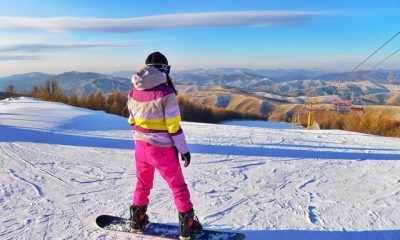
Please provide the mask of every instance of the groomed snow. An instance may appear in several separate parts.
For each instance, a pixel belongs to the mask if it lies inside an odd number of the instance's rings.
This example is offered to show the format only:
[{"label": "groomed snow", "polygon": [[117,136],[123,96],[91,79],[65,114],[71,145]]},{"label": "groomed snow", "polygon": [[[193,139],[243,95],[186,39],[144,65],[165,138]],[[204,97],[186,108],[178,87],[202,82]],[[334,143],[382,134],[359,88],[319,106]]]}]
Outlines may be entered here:
[{"label": "groomed snow", "polygon": [[[288,127],[268,128],[246,126],[243,122],[226,125],[192,123],[184,122],[183,126],[192,154],[192,163],[184,172],[198,216],[206,228],[242,232],[250,239],[289,240],[396,239],[400,239],[400,139],[334,130],[329,131],[294,129]],[[133,144],[130,129],[124,118],[95,111],[76,108],[59,103],[50,103],[27,98],[0,100],[0,210],[0,239],[150,239],[123,233],[108,232],[95,227],[94,218],[100,214],[127,216],[135,180]],[[148,211],[151,221],[177,224],[178,218],[169,188],[157,174]]]},{"label": "groomed snow", "polygon": [[225,121],[221,123],[224,125],[243,126],[244,127],[251,127],[279,129],[285,129],[300,128],[298,127],[294,127],[291,123],[283,122],[272,122],[257,120],[233,120],[228,121]]}]

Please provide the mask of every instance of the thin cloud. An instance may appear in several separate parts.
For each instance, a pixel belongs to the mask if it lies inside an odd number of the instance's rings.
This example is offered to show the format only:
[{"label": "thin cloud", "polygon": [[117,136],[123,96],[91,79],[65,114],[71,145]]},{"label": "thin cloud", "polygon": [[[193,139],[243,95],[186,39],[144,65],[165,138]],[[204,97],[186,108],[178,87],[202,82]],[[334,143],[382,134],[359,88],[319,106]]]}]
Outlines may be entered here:
[{"label": "thin cloud", "polygon": [[83,43],[61,44],[52,44],[30,43],[22,43],[20,44],[16,44],[0,45],[0,53],[17,52],[23,52],[27,53],[42,52],[56,50],[72,49],[91,48],[114,47],[127,47],[136,46],[136,43]]},{"label": "thin cloud", "polygon": [[32,55],[0,55],[0,61],[18,61],[33,60],[37,60],[41,58],[40,56]]},{"label": "thin cloud", "polygon": [[322,14],[321,12],[299,11],[240,11],[236,12],[219,12],[197,13],[174,14],[127,18],[93,18],[71,17],[37,18],[0,17],[0,29],[36,29],[53,32],[76,31],[107,32],[129,32],[144,31],[162,29],[187,28],[204,27],[263,27],[263,28],[279,26],[304,24],[311,21],[313,18]]}]

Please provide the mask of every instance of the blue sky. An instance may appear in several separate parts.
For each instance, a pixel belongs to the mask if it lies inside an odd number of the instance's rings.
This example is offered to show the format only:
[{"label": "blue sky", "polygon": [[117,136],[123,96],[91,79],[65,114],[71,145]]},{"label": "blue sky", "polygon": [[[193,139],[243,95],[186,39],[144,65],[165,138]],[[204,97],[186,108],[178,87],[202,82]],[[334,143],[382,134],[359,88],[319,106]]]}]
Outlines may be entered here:
[{"label": "blue sky", "polygon": [[[364,1],[347,0],[334,1],[290,0],[262,1],[257,0],[247,1],[191,0],[157,1],[107,1],[103,0],[89,1],[70,0],[66,1],[24,1],[0,1],[0,76],[33,71],[56,73],[73,70],[84,71],[109,72],[123,70],[136,70],[143,64],[147,55],[154,51],[160,51],[165,54],[174,69],[230,67],[242,67],[271,69],[284,68],[321,68],[331,70],[350,70],[400,30],[400,2],[396,0]],[[359,69],[371,69],[374,65],[400,48],[400,34],[363,65]],[[390,69],[399,69],[400,63],[400,51],[378,67]]]}]

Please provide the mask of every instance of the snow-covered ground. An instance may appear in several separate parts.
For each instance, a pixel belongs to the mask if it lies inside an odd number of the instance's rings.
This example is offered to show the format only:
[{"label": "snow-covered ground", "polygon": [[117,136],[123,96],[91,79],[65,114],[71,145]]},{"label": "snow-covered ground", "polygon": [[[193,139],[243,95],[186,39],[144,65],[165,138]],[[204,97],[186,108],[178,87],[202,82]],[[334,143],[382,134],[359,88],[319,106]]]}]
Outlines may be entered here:
[{"label": "snow-covered ground", "polygon": [[[192,153],[192,163],[184,172],[198,216],[206,228],[244,232],[249,239],[291,240],[337,239],[400,239],[400,139],[334,130],[330,131],[281,128],[267,128],[230,125],[187,123],[182,124]],[[26,98],[0,101],[0,211],[0,239],[143,239],[130,234],[108,232],[95,228],[94,217],[100,214],[127,216],[135,179],[133,154],[134,148],[130,131],[125,119],[100,112],[76,108],[59,103],[51,103]],[[151,195],[149,213],[151,221],[177,224],[178,219],[170,191],[158,174]]]},{"label": "snow-covered ground", "polygon": [[251,127],[266,128],[281,129],[285,129],[300,128],[294,126],[290,123],[284,122],[272,122],[257,120],[236,120],[232,121],[225,121],[221,123],[224,125],[229,125],[238,126]]}]

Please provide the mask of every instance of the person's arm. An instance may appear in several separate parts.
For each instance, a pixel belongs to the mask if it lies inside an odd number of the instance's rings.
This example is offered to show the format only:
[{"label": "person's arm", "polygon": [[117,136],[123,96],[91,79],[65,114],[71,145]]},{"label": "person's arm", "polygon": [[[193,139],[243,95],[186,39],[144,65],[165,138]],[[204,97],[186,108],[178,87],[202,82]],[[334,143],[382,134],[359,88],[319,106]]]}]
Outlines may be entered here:
[{"label": "person's arm", "polygon": [[133,111],[130,106],[130,101],[132,101],[131,98],[132,90],[131,90],[128,95],[128,99],[127,106],[129,114],[128,121],[129,124],[133,126],[135,123],[134,117],[133,115]]},{"label": "person's arm", "polygon": [[128,106],[129,115],[128,119],[128,123],[131,125],[134,125],[135,124],[135,120],[131,111]]},{"label": "person's arm", "polygon": [[180,124],[181,122],[181,117],[179,108],[177,100],[175,94],[168,94],[163,100],[164,113],[166,126],[175,146],[180,154],[184,155],[189,152],[183,131]]},{"label": "person's arm", "polygon": [[135,123],[135,121],[131,114],[130,115],[128,118],[128,122],[130,125],[134,125]]}]

